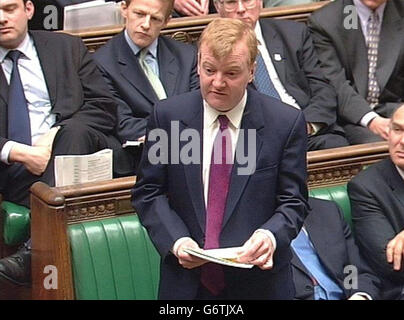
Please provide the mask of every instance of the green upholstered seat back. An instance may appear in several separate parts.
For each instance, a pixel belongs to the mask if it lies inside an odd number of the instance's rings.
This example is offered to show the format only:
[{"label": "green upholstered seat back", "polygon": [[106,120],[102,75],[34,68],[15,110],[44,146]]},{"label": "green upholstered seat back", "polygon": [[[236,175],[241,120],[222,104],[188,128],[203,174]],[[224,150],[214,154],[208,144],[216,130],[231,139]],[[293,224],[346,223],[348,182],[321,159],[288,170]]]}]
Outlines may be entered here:
[{"label": "green upholstered seat back", "polygon": [[347,184],[342,185],[329,187],[324,187],[312,189],[309,192],[309,196],[326,200],[331,200],[337,203],[342,210],[343,210],[345,221],[349,224],[352,230],[352,222],[350,202],[347,191]]},{"label": "green upholstered seat back", "polygon": [[3,211],[3,233],[4,243],[7,245],[16,245],[20,244],[25,241],[29,238],[30,228],[30,210],[23,206],[7,201],[3,201],[1,204],[1,211]]},{"label": "green upholstered seat back", "polygon": [[117,299],[121,300],[132,299],[157,299],[157,295],[159,280],[160,257],[150,240],[146,231],[140,223],[137,215],[133,214],[114,218],[107,218],[102,220],[80,223],[69,226],[68,231],[71,245],[73,274],[76,299]]}]

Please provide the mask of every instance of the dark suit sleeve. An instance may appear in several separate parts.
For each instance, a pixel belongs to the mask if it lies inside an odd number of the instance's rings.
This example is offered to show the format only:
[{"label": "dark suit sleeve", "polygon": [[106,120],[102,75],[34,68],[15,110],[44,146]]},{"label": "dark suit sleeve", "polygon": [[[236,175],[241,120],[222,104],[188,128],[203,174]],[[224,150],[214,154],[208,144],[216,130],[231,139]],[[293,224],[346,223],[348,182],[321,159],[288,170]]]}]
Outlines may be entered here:
[{"label": "dark suit sleeve", "polygon": [[[149,153],[154,155],[158,146],[158,141],[151,141],[150,137],[150,133],[157,128],[162,128],[157,116],[157,112],[159,103],[157,103],[155,110],[150,116],[148,121],[147,136],[146,142],[143,150],[142,157],[137,176],[137,180],[132,192],[132,203],[138,214],[142,224],[146,227],[155,246],[159,252],[163,260],[170,252],[176,240],[182,237],[191,237],[188,229],[182,220],[174,210],[170,207],[169,200],[167,196],[167,184],[168,186],[167,168],[168,164],[158,163],[151,163]],[[164,145],[164,138],[162,142]]]},{"label": "dark suit sleeve", "polygon": [[103,133],[108,134],[112,132],[115,126],[116,120],[116,103],[110,93],[107,86],[90,54],[81,39],[77,38],[70,38],[76,42],[72,44],[73,55],[73,59],[71,68],[77,68],[77,73],[81,83],[83,95],[83,103],[79,109],[69,118],[55,124],[57,125],[63,125],[69,122],[81,122]]},{"label": "dark suit sleeve", "polygon": [[[308,30],[305,26],[302,33],[302,45],[299,57],[300,68],[305,73],[299,77],[305,77],[309,83],[310,93],[310,100],[305,108],[302,109],[307,122],[314,123],[321,123],[326,126],[330,126],[336,122],[337,103],[335,90],[327,81],[321,69],[319,60],[314,48],[313,42]],[[295,78],[298,79],[299,75]]]},{"label": "dark suit sleeve", "polygon": [[386,249],[388,242],[396,236],[396,233],[385,215],[377,197],[363,184],[357,179],[352,179],[348,185],[348,190],[351,203],[354,226],[355,236],[363,254],[377,271],[389,278],[396,279],[400,281],[404,281],[404,272],[393,271],[393,266],[387,262]]},{"label": "dark suit sleeve", "polygon": [[307,214],[306,156],[307,145],[306,132],[306,123],[303,114],[299,112],[285,145],[283,154],[278,166],[279,170],[278,179],[278,191],[276,197],[277,206],[274,215],[261,227],[270,231],[274,234],[277,244],[277,250],[281,250],[289,247],[291,240],[295,238],[300,230],[304,219]]},{"label": "dark suit sleeve", "polygon": [[341,61],[338,53],[334,46],[332,38],[317,19],[315,15],[311,15],[308,23],[310,31],[312,35],[315,47],[320,59],[322,68],[326,76],[337,90],[338,104],[338,114],[344,121],[349,123],[358,124],[364,115],[371,111],[369,104],[364,97],[363,97],[352,87],[350,82],[347,78],[345,69]]}]

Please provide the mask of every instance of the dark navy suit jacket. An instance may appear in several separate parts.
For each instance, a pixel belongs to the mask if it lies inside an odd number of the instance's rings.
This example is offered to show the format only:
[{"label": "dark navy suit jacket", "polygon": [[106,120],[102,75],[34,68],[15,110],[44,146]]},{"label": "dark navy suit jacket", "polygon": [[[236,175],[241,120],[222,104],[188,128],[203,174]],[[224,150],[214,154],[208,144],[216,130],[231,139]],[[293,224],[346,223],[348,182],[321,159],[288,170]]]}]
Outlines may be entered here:
[{"label": "dark navy suit jacket", "polygon": [[[238,169],[244,166],[235,158],[220,239],[220,247],[242,246],[258,228],[270,230],[276,238],[277,246],[274,256],[274,269],[265,271],[255,267],[249,270],[229,267],[225,267],[226,286],[236,299],[292,299],[294,294],[290,263],[291,257],[290,242],[299,232],[306,213],[307,198],[306,175],[306,126],[304,117],[302,112],[277,100],[259,93],[252,89],[247,89],[247,101],[241,124],[242,130],[255,130],[256,137],[251,149],[256,158],[255,172],[249,175],[240,175]],[[195,299],[199,285],[200,267],[190,270],[182,268],[171,251],[176,240],[182,237],[192,237],[202,248],[204,244],[205,222],[206,215],[202,179],[202,163],[187,164],[172,164],[170,150],[168,164],[151,164],[149,156],[156,147],[156,143],[149,138],[145,146],[137,178],[137,182],[133,190],[133,204],[137,211],[142,223],[147,229],[161,257],[160,299]],[[202,138],[203,116],[203,102],[200,90],[158,102],[148,122],[148,132],[159,127],[168,133],[169,147],[179,139],[171,135],[171,122],[178,121],[179,130],[194,129]],[[248,150],[249,139],[239,140],[238,145],[244,145],[244,150]],[[179,145],[180,149],[190,141],[180,141]]]},{"label": "dark navy suit jacket", "polygon": [[[118,103],[118,120],[117,129],[119,138],[123,143],[127,140],[135,140],[146,134],[147,118],[151,112],[153,105],[158,99],[133,52],[129,46],[123,32],[110,40],[107,44],[96,51],[94,57],[101,71]],[[187,92],[199,88],[199,80],[196,69],[197,61],[196,47],[161,36],[160,35],[157,49],[160,78],[168,97]]]}]

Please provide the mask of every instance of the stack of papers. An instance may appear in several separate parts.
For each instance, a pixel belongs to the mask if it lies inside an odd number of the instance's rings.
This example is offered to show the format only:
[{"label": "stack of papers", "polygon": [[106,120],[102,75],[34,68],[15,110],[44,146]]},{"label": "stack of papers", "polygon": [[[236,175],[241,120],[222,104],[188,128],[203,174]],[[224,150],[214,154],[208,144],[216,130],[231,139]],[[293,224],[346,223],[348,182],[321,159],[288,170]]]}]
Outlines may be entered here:
[{"label": "stack of papers", "polygon": [[210,249],[208,250],[198,249],[194,249],[188,248],[183,250],[191,255],[198,257],[205,260],[223,265],[234,267],[243,268],[251,268],[255,265],[242,263],[237,262],[237,258],[238,256],[237,252],[239,252],[241,248],[239,247],[233,247],[231,248]]}]

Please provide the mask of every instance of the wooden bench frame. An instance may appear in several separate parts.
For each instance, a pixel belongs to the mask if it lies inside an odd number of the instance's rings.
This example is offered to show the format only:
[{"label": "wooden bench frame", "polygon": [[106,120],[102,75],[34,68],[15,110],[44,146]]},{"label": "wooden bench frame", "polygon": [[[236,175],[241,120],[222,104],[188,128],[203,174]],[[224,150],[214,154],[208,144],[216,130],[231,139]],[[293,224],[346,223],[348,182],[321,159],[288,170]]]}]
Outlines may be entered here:
[{"label": "wooden bench frame", "polygon": [[[211,15],[196,17],[184,17],[171,19],[167,25],[162,31],[162,34],[166,35],[178,40],[189,43],[195,43],[206,25],[210,23],[214,18],[218,17],[218,14],[209,14]],[[292,20],[302,22],[306,22],[310,14],[314,11],[329,3],[329,1],[322,1],[313,3],[300,5],[269,8],[264,8],[259,16],[262,18],[271,18]],[[94,51],[96,50],[114,36],[123,30],[124,26],[122,25],[118,25],[116,26],[76,30],[66,31],[62,31],[64,32],[81,37],[90,51]]]},{"label": "wooden bench frame", "polygon": [[[34,299],[74,299],[73,277],[71,267],[71,257],[67,231],[67,226],[74,223],[99,219],[126,214],[132,214],[134,210],[131,205],[131,189],[135,182],[135,177],[126,177],[103,182],[92,183],[58,188],[52,188],[41,182],[34,184],[31,189],[31,202],[32,220],[31,229],[33,248],[32,266],[33,274],[33,282],[32,293]],[[347,182],[365,166],[376,162],[388,156],[388,148],[386,142],[377,143],[318,151],[308,153],[308,165],[309,179],[308,183],[310,188],[322,187],[343,184]],[[48,274],[44,273],[44,267],[49,265],[56,266],[58,273],[58,290],[45,289],[44,281]]]}]

